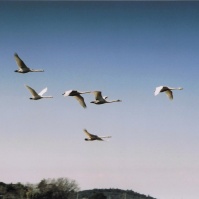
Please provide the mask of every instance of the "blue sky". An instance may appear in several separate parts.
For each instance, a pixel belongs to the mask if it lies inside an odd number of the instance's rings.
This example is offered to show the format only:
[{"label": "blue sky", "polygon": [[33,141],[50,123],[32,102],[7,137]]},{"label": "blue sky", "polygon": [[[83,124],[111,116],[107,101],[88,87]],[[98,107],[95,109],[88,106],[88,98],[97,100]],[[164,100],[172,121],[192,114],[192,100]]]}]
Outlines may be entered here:
[{"label": "blue sky", "polygon": [[[1,114],[0,167],[1,181],[8,183],[13,182],[36,183],[45,178],[68,177],[77,181],[82,189],[103,188],[112,188],[131,189],[137,192],[163,199],[198,199],[199,169],[198,152],[199,128],[198,124],[199,110],[198,106],[199,96],[198,70],[199,34],[199,2],[0,2],[1,71],[0,76],[1,101],[0,106]],[[121,99],[122,103],[107,104],[98,106],[88,103],[95,98],[91,93],[84,96],[88,109],[84,109],[71,97],[65,98],[61,95],[65,90],[76,89],[82,91],[100,90],[111,99]],[[15,51],[30,68],[39,68],[44,69],[45,73],[38,73],[18,74],[13,72],[18,68],[13,57]],[[176,87],[182,86],[184,90],[174,92],[174,100],[170,102],[164,94],[153,95],[156,86],[161,85]],[[36,101],[29,100],[30,95],[24,84],[31,86],[38,92],[47,86],[49,95],[53,95],[54,99],[44,99]],[[84,142],[84,127],[91,133],[101,135],[113,135],[109,142]]]}]

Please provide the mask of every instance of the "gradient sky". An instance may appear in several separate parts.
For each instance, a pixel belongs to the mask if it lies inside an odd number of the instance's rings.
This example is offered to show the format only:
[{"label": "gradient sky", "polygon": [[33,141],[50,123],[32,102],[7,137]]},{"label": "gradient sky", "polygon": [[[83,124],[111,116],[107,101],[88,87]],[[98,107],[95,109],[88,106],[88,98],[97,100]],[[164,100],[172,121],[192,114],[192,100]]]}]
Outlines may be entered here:
[{"label": "gradient sky", "polygon": [[[96,188],[115,188],[128,189],[160,199],[198,199],[199,171],[199,126],[198,122],[199,114],[199,68],[199,2],[8,2],[0,2],[0,63],[1,67],[0,80],[1,101],[0,106],[1,135],[0,144],[0,181],[7,183],[23,182],[37,183],[44,178],[52,178],[65,177],[76,180],[82,190]],[[88,108],[84,109],[71,97],[65,98],[61,95],[65,90],[76,89],[81,91],[94,90],[100,90],[111,99],[121,99],[122,103],[107,104],[98,106],[90,103],[95,97],[91,94],[84,95]],[[37,73],[19,74],[14,72],[17,68],[13,54],[16,52],[30,68],[44,69],[45,73]],[[164,93],[155,97],[153,93],[156,87],[161,85],[176,87],[182,86],[184,90],[174,92],[174,101],[169,101]],[[39,92],[47,86],[49,91],[45,95],[53,95],[54,99],[44,99],[36,101],[29,100],[30,94],[23,84],[30,86]],[[85,142],[84,127],[91,133],[99,135],[113,135],[109,142]]]}]

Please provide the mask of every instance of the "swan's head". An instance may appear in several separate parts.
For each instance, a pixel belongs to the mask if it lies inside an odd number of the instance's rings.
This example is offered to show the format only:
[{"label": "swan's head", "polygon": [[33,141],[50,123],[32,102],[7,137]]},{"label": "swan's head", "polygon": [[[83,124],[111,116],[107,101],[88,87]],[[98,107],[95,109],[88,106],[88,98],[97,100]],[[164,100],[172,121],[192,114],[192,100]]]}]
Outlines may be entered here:
[{"label": "swan's head", "polygon": [[20,72],[17,70],[13,71],[16,72]]},{"label": "swan's head", "polygon": [[95,103],[95,101],[91,101],[90,103]]},{"label": "swan's head", "polygon": [[85,141],[89,141],[89,139],[87,138],[85,138]]},{"label": "swan's head", "polygon": [[183,90],[183,88],[181,87],[177,88],[180,90]]},{"label": "swan's head", "polygon": [[28,98],[31,100],[33,100],[33,98]]}]

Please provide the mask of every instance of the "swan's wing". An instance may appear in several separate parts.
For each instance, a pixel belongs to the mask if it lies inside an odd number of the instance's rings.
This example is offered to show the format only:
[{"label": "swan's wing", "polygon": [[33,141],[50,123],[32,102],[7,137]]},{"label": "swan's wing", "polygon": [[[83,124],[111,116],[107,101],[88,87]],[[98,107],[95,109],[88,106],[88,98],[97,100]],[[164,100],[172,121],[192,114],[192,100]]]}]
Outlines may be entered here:
[{"label": "swan's wing", "polygon": [[89,139],[93,138],[93,135],[89,133],[85,128],[84,131],[84,132],[88,138],[91,138]]},{"label": "swan's wing", "polygon": [[29,69],[25,64],[20,58],[16,52],[14,55],[14,57],[19,68],[24,69]]},{"label": "swan's wing", "polygon": [[157,86],[154,92],[154,94],[155,96],[159,94],[161,91],[163,87],[164,86],[159,86],[158,88]]},{"label": "swan's wing", "polygon": [[171,90],[169,90],[165,91],[166,94],[171,101],[173,98],[173,94]]},{"label": "swan's wing", "polygon": [[72,96],[75,98],[75,99],[79,101],[80,105],[84,108],[86,108],[86,105],[84,99],[81,95]]},{"label": "swan's wing", "polygon": [[25,85],[32,95],[34,97],[35,97],[39,96],[35,90],[30,87],[26,85]]},{"label": "swan's wing", "polygon": [[43,94],[47,92],[47,87],[41,91],[38,95],[42,96]]},{"label": "swan's wing", "polygon": [[95,95],[95,99],[100,101],[104,101],[104,97],[103,99],[101,91],[94,91],[93,94]]},{"label": "swan's wing", "polygon": [[69,96],[73,90],[67,90],[69,91],[64,91],[66,92],[62,95],[66,96]]}]

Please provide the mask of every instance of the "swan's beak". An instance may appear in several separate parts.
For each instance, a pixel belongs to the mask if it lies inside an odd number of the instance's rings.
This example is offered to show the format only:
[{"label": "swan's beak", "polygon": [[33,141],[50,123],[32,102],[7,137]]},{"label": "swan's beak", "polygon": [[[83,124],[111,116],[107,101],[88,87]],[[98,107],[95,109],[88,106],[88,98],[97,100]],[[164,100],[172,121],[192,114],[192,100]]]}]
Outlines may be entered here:
[{"label": "swan's beak", "polygon": [[61,94],[64,95],[66,93]]}]

